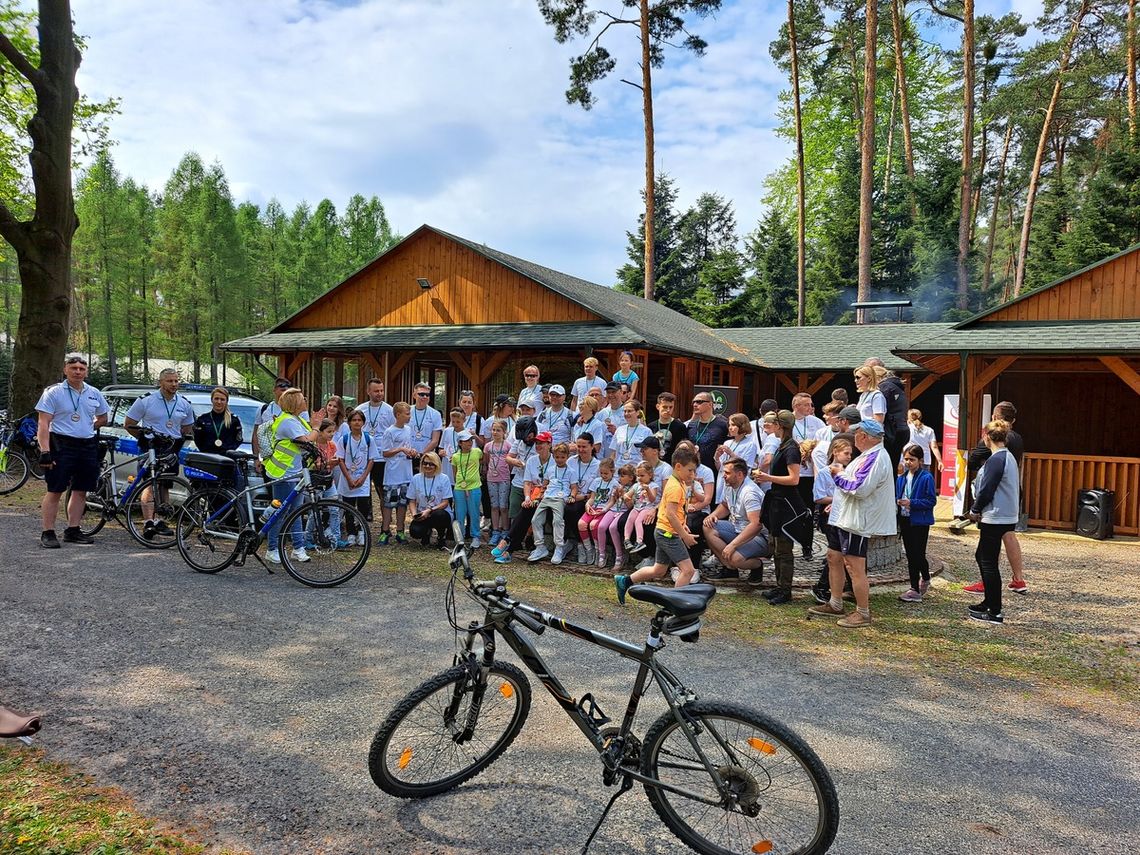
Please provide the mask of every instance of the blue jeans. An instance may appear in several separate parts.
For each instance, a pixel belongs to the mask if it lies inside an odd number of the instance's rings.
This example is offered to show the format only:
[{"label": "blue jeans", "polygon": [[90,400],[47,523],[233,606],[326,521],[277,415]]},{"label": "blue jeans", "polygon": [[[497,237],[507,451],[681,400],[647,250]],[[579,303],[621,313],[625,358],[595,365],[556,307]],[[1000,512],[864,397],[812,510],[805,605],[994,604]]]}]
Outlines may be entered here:
[{"label": "blue jeans", "polygon": [[[272,497],[282,502],[281,512],[267,533],[268,544],[269,550],[277,550],[279,545],[280,529],[284,519],[290,509],[301,501],[301,494],[296,495],[287,508],[285,502],[297,481],[286,478],[271,482]],[[304,535],[301,524],[300,519],[297,519],[290,530],[292,545],[294,549],[302,549],[304,544]]]},{"label": "blue jeans", "polygon": [[461,532],[470,531],[470,537],[476,539],[480,537],[481,487],[469,491],[455,490],[453,496],[456,518],[459,523]]}]

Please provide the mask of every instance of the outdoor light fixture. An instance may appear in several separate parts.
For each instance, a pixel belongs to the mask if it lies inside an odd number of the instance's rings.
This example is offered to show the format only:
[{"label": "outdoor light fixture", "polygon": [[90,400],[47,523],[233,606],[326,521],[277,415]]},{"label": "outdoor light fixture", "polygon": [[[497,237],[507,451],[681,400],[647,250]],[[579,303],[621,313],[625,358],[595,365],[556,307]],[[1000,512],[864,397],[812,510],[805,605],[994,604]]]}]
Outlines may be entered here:
[{"label": "outdoor light fixture", "polygon": [[433,287],[433,283],[429,280],[421,277],[416,279],[416,280],[422,290],[429,290]]}]

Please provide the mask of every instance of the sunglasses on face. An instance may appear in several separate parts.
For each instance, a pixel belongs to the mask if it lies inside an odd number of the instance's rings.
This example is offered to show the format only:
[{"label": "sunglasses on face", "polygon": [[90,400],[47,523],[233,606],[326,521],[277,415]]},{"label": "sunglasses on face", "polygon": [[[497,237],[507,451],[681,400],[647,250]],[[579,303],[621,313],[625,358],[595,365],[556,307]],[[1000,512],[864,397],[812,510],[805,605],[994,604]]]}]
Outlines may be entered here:
[{"label": "sunglasses on face", "polygon": [[420,468],[436,468],[436,465],[433,463],[422,463]]},{"label": "sunglasses on face", "polygon": [[527,373],[529,374],[524,374],[524,377],[529,378],[537,378],[540,376],[537,374],[533,374]]},{"label": "sunglasses on face", "polygon": [[425,397],[430,397],[430,393],[426,392],[419,392],[415,394],[418,397],[427,398]]}]

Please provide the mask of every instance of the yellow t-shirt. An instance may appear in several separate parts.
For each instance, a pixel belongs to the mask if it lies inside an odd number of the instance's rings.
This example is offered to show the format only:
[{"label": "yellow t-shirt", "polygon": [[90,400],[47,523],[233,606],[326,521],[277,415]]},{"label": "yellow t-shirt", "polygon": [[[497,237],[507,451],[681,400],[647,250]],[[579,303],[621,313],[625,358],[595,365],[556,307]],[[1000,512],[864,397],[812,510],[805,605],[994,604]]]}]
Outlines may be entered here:
[{"label": "yellow t-shirt", "polygon": [[468,492],[477,489],[481,486],[480,465],[483,456],[481,450],[476,447],[466,453],[458,451],[453,454],[451,460],[455,475],[454,489]]},{"label": "yellow t-shirt", "polygon": [[667,509],[670,504],[679,506],[678,512],[683,522],[684,518],[684,508],[686,501],[686,488],[676,476],[670,476],[665,485],[662,498],[657,516],[656,529],[672,536],[678,536],[679,533],[675,531],[669,521]]}]

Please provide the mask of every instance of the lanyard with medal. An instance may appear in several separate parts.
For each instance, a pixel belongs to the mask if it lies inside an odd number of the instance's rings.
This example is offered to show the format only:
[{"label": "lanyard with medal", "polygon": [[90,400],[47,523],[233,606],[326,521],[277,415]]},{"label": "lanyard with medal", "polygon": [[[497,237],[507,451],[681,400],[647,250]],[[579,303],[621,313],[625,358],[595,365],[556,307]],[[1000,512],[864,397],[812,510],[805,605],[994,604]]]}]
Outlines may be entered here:
[{"label": "lanyard with medal", "polygon": [[178,399],[176,393],[172,402],[172,406],[168,407],[165,397],[160,394],[160,398],[165,411],[166,411],[167,419],[165,423],[166,428],[172,429],[174,426],[173,416],[178,406]]},{"label": "lanyard with medal", "polygon": [[421,474],[421,478],[424,486],[425,499],[428,504],[427,512],[434,510],[434,503],[433,498],[434,486],[438,476],[433,477],[430,485],[428,485],[426,477]]},{"label": "lanyard with medal", "polygon": [[69,418],[72,422],[77,423],[81,421],[81,416],[79,410],[80,405],[82,401],[83,390],[82,387],[78,395],[75,395],[70,385],[65,383],[69,396],[70,401],[73,408],[73,412]]},{"label": "lanyard with medal", "polygon": [[422,433],[422,429],[427,417],[428,407],[423,408],[423,415],[417,419],[416,414],[417,410],[413,409],[413,420],[415,424],[415,436],[416,440],[420,440],[423,438]]},{"label": "lanyard with medal", "polygon": [[223,446],[223,442],[221,438],[221,427],[223,423],[218,422],[211,412],[210,420],[216,436],[214,443],[215,446],[219,448]]},{"label": "lanyard with medal", "polygon": [[367,406],[368,414],[368,418],[369,432],[375,436],[378,433],[377,426],[380,414],[383,412],[383,404],[376,408],[376,413],[373,417],[373,408],[370,402]]},{"label": "lanyard with medal", "polygon": [[357,466],[361,461],[361,450],[364,446],[365,441],[363,435],[354,450],[352,446],[353,439],[350,433],[346,438],[346,449],[348,453],[351,468],[355,471]]}]

